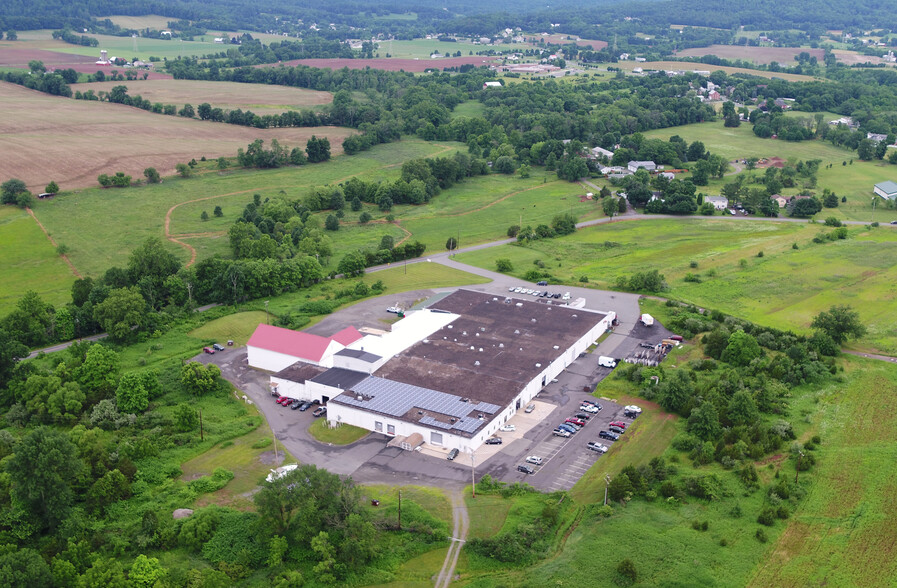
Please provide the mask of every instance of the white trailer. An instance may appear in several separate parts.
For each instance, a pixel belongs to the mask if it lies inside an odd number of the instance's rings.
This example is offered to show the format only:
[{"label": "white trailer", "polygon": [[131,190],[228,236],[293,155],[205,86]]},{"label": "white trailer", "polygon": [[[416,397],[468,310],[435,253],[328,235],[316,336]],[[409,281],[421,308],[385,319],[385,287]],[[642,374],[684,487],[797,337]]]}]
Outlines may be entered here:
[{"label": "white trailer", "polygon": [[654,322],[654,318],[649,314],[642,314],[640,318],[641,321],[644,326],[649,327],[653,326]]}]

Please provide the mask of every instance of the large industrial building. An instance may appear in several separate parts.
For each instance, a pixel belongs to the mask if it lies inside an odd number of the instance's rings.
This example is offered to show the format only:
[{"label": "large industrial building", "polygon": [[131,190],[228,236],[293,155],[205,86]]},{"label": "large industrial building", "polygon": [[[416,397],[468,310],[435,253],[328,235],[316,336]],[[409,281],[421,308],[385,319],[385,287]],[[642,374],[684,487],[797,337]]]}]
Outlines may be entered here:
[{"label": "large industrial building", "polygon": [[328,338],[261,325],[248,343],[250,366],[271,371],[271,390],[288,397],[326,402],[331,425],[351,424],[404,441],[407,448],[423,443],[466,451],[475,450],[611,327],[616,314],[554,304],[544,299],[517,299],[460,289],[420,310],[409,311],[388,333],[363,335],[351,327]]}]

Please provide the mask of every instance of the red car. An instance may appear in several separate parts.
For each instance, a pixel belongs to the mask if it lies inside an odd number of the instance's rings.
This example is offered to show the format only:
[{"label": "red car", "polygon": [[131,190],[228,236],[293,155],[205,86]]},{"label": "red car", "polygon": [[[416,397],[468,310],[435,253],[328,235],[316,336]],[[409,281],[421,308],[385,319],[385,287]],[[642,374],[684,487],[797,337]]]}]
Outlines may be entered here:
[{"label": "red car", "polygon": [[283,401],[282,401],[279,403],[283,406],[287,406],[293,402],[295,400],[286,396]]},{"label": "red car", "polygon": [[624,422],[620,421],[614,421],[609,424],[609,426],[615,426],[621,428],[621,429],[625,429],[627,425]]},{"label": "red car", "polygon": [[210,347],[204,347],[203,350],[204,353],[209,354],[215,354],[215,350]]},{"label": "red car", "polygon": [[569,418],[565,420],[566,423],[570,423],[581,427],[586,425],[584,424],[587,424],[583,420],[575,418]]},{"label": "red car", "polygon": [[288,398],[284,396],[279,396],[276,400],[275,402],[279,404],[283,402],[283,401]]}]

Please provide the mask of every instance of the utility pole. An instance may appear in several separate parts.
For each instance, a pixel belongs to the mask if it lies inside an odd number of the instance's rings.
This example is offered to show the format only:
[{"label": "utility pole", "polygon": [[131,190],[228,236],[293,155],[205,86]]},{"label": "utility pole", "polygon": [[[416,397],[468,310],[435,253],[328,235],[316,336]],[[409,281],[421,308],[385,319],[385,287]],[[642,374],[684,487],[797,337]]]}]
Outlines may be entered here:
[{"label": "utility pole", "polygon": [[871,221],[869,222],[874,222],[874,213],[877,200],[874,195],[873,197],[872,206],[872,214]]},{"label": "utility pole", "polygon": [[402,494],[400,489],[398,492],[398,530],[401,530],[401,514]]},{"label": "utility pole", "polygon": [[276,463],[278,459],[277,444],[276,436],[269,422],[269,429],[270,431],[271,429],[274,448],[275,458],[275,463]]},{"label": "utility pole", "polygon": [[264,303],[266,314],[266,325],[269,324],[268,306],[269,302],[267,299]]},{"label": "utility pole", "polygon": [[609,475],[607,474],[606,473],[605,478],[606,484],[604,502],[605,507],[607,504],[608,487],[611,480]]},{"label": "utility pole", "polygon": [[202,412],[200,408],[199,413],[199,419],[201,438],[201,442],[204,441],[204,434],[202,418]]},{"label": "utility pole", "polygon": [[804,457],[804,453],[800,450],[799,453],[796,470],[795,480],[795,484],[797,484],[801,461],[802,457]]},{"label": "utility pole", "polygon": [[472,498],[476,498],[475,489],[475,454],[473,449],[471,449],[471,463],[472,485]]}]

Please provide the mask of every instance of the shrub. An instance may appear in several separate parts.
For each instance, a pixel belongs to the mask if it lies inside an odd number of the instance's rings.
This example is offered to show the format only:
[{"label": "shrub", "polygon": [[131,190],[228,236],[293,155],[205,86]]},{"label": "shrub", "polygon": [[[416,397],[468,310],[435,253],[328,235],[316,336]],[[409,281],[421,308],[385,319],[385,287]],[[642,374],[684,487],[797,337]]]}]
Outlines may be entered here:
[{"label": "shrub", "polygon": [[701,281],[700,276],[696,274],[692,273],[687,273],[683,278],[685,282],[694,283],[700,283]]},{"label": "shrub", "polygon": [[617,565],[616,570],[617,574],[616,583],[621,586],[628,586],[636,583],[638,579],[638,574],[634,563],[630,558],[625,558]]},{"label": "shrub", "polygon": [[694,260],[692,260],[689,265],[689,267],[693,269],[698,268],[698,262]]},{"label": "shrub", "polygon": [[759,251],[757,254],[757,257],[760,258],[764,257],[764,253],[763,251]]},{"label": "shrub", "polygon": [[767,506],[763,508],[763,509],[758,516],[757,522],[766,526],[773,526],[775,522],[777,514],[775,508]]},{"label": "shrub", "polygon": [[508,273],[513,271],[513,265],[510,259],[506,258],[497,258],[495,264],[496,262],[496,268],[498,272]]},{"label": "shrub", "polygon": [[842,226],[842,222],[838,219],[834,217],[829,217],[824,221],[824,225],[827,226],[836,227],[840,227]]},{"label": "shrub", "polygon": [[755,534],[756,539],[760,542],[764,543],[768,542],[768,537],[766,533],[762,528],[758,528]]}]

